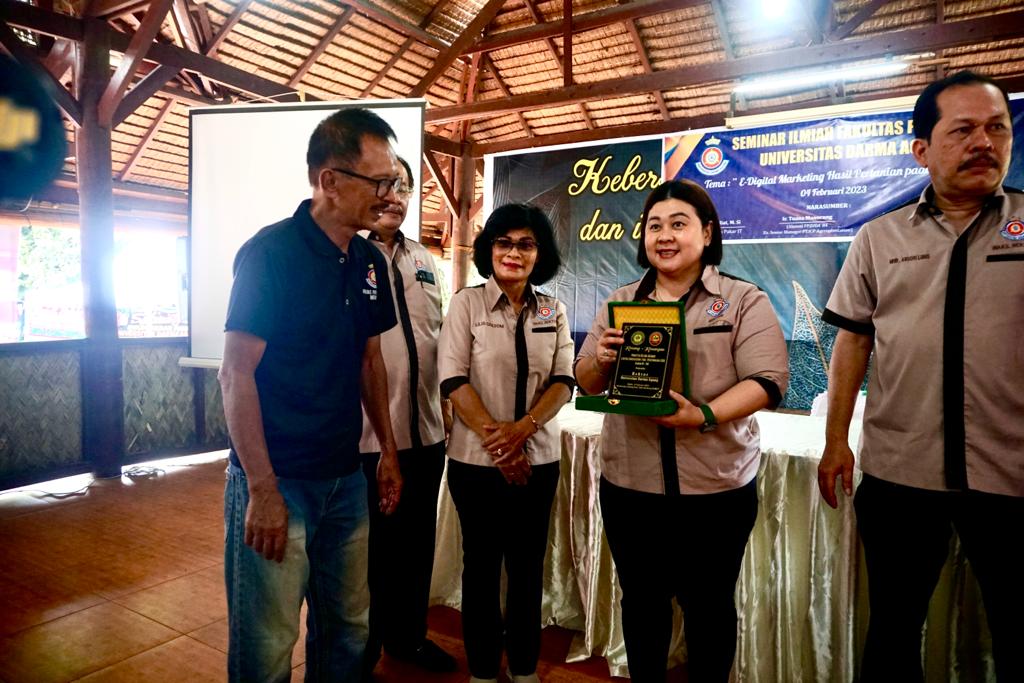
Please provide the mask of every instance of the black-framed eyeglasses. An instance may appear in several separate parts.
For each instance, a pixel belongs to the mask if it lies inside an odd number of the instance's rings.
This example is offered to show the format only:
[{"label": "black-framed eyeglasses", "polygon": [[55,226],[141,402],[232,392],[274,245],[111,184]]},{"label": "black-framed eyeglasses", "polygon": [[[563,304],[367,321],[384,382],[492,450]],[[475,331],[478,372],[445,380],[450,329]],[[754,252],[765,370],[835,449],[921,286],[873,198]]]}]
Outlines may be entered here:
[{"label": "black-framed eyeglasses", "polygon": [[537,249],[537,243],[534,239],[526,238],[515,240],[502,236],[494,239],[492,243],[495,251],[502,254],[510,252],[513,248],[517,249],[520,253],[531,253]]},{"label": "black-framed eyeglasses", "polygon": [[382,199],[386,197],[389,191],[393,191],[397,194],[407,194],[411,193],[411,189],[406,188],[401,177],[379,179],[360,174],[347,169],[332,167],[331,170],[376,184],[376,196]]}]

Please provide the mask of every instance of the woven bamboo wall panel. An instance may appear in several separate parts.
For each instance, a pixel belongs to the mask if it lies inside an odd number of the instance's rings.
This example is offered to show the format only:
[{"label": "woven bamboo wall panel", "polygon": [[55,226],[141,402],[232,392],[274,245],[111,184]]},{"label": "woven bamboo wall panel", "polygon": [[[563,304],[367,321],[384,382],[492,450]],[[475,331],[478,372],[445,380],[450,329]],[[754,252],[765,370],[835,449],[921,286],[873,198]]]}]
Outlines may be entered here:
[{"label": "woven bamboo wall panel", "polygon": [[47,471],[81,462],[82,409],[79,352],[62,352],[20,353],[0,357],[0,478]]},{"label": "woven bamboo wall panel", "polygon": [[190,370],[178,366],[178,359],[187,355],[187,345],[181,341],[164,345],[125,346],[123,353],[123,375],[125,406],[125,451],[131,455],[188,447],[195,443],[193,392]]},{"label": "woven bamboo wall panel", "polygon": [[205,420],[206,438],[204,444],[213,448],[228,448],[228,434],[224,415],[223,402],[219,384],[217,380],[217,373],[213,371],[204,372],[205,380]]}]

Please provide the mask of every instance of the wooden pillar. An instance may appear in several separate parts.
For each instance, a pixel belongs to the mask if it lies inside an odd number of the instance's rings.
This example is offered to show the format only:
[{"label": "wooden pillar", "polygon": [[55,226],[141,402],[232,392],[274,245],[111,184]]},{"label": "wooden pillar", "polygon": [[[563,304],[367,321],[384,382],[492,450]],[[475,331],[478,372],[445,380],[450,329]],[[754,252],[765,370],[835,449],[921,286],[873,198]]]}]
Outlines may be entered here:
[{"label": "wooden pillar", "polygon": [[114,239],[112,177],[111,128],[100,124],[98,104],[110,79],[109,42],[103,20],[84,19],[84,37],[77,60],[76,83],[83,113],[82,125],[76,132],[76,153],[79,194],[86,340],[82,353],[83,457],[92,463],[94,472],[101,477],[119,476],[124,452],[124,409],[122,356],[118,337],[113,275]]},{"label": "wooden pillar", "polygon": [[473,221],[469,218],[473,202],[475,189],[475,165],[473,157],[468,153],[464,153],[460,159],[458,166],[459,177],[458,192],[458,218],[453,241],[455,246],[452,251],[454,292],[466,286],[472,266]]}]

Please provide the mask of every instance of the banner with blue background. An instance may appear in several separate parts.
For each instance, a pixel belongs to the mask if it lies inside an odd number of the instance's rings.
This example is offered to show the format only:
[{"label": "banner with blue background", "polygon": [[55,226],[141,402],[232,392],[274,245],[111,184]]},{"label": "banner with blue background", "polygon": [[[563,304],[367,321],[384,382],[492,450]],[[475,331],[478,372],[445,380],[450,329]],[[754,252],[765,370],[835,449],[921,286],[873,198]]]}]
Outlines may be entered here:
[{"label": "banner with blue background", "polygon": [[[827,385],[827,371],[836,330],[819,319],[855,233],[863,223],[916,199],[928,182],[927,170],[918,166],[910,150],[913,139],[910,111],[813,121],[751,129],[688,133],[644,141],[614,142],[592,147],[528,152],[494,158],[494,206],[509,201],[530,201],[549,213],[566,267],[547,289],[566,304],[577,344],[588,330],[598,306],[613,289],[640,276],[635,260],[638,232],[635,228],[647,194],[655,184],[650,176],[691,179],[707,189],[720,214],[725,242],[721,270],[758,284],[770,297],[790,347],[791,383],[782,407],[806,410]],[[1024,99],[1011,100],[1014,134],[1013,160],[1005,184],[1024,189]]]}]

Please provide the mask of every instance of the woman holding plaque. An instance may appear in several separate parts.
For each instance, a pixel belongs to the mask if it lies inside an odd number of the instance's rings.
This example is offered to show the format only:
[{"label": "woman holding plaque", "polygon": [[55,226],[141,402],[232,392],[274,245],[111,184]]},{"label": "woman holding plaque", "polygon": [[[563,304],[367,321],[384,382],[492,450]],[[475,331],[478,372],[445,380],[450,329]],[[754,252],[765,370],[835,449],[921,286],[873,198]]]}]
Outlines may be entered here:
[{"label": "woman holding plaque", "polygon": [[[448,484],[462,526],[464,562],[462,593],[463,633],[472,681],[496,681],[504,643],[513,682],[535,681],[540,642],[543,561],[547,545],[549,518],[559,476],[560,448],[555,414],[571,397],[573,345],[563,304],[533,289],[553,278],[561,264],[551,225],[542,211],[529,205],[512,204],[499,207],[491,214],[473,246],[473,261],[481,275],[489,279],[481,286],[465,288],[454,295],[439,340],[439,370],[442,394],[452,400],[456,415],[448,445]],[[500,579],[503,560],[507,574],[506,615],[503,623],[500,605]]]},{"label": "woman holding plaque", "polygon": [[[668,181],[653,190],[645,202],[636,261],[648,270],[641,279],[612,292],[608,302],[676,301],[684,303],[685,334],[691,397],[671,392],[679,408],[671,415],[653,418],[607,413],[603,424],[600,500],[605,529],[622,590],[621,612],[629,670],[634,683],[664,682],[672,627],[671,599],[675,597],[683,610],[690,682],[728,681],[736,646],[735,587],[747,541],[757,514],[756,476],[760,453],[756,410],[778,406],[788,383],[787,351],[778,320],[766,295],[754,285],[718,271],[723,249],[719,219],[710,197],[699,185],[686,181]],[[575,375],[582,393],[594,394],[606,390],[623,340],[623,331],[609,327],[608,305],[601,307],[576,360]]]}]

